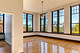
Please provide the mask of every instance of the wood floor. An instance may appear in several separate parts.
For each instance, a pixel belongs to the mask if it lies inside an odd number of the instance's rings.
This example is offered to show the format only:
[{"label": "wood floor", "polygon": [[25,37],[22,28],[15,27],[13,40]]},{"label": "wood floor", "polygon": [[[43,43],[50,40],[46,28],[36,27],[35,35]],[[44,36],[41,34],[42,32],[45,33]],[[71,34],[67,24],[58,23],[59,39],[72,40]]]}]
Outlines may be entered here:
[{"label": "wood floor", "polygon": [[0,41],[0,53],[11,53],[11,47],[4,41]]},{"label": "wood floor", "polygon": [[55,39],[48,38],[40,37],[26,37],[28,38],[24,38],[24,53],[80,53],[80,43],[68,41]]}]

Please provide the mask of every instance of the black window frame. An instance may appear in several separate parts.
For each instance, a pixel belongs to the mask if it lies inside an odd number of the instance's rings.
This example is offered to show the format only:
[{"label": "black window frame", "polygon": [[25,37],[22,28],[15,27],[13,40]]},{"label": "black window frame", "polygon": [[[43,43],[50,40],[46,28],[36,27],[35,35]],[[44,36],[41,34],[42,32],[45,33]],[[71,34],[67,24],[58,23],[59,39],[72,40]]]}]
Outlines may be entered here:
[{"label": "black window frame", "polygon": [[[26,31],[23,31],[24,33],[29,32],[33,32],[33,14],[28,13],[24,13],[26,14]],[[28,28],[28,15],[32,15],[32,31],[29,31]]]},{"label": "black window frame", "polygon": [[45,17],[46,19],[45,15],[43,19],[44,19],[43,31],[41,31],[41,25],[42,27],[41,22],[41,15],[45,14],[44,15],[48,13],[44,13],[42,14],[40,14],[40,32],[46,32],[46,21]]},{"label": "black window frame", "polygon": [[[76,5],[70,6],[70,35],[80,35],[80,4],[78,4]],[[79,6],[79,24],[78,22],[79,26],[79,34],[73,33],[72,32],[72,23],[73,25],[72,20],[72,7],[74,7],[75,6]]]},{"label": "black window frame", "polygon": [[[64,8],[63,8],[56,10],[52,11],[52,27],[51,25],[52,29],[52,33],[63,34],[65,33],[63,32],[59,32],[59,10],[64,10]],[[53,12],[54,12],[57,11],[57,32],[54,32],[53,29],[53,24],[54,26],[53,21]]]}]

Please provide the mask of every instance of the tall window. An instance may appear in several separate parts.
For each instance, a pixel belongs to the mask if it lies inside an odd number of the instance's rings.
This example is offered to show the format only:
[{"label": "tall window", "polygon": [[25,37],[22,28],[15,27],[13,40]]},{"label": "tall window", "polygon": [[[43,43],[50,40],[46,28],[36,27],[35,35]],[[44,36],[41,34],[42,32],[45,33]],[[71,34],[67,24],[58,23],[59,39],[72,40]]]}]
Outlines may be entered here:
[{"label": "tall window", "polygon": [[53,11],[52,14],[52,32],[59,33],[64,33],[64,9],[59,9],[61,10]]},{"label": "tall window", "polygon": [[4,14],[1,14],[0,12],[0,33],[4,33]]},{"label": "tall window", "polygon": [[23,16],[23,21],[24,27],[23,28],[24,30],[22,31],[27,32],[32,32],[33,30],[33,15],[32,14],[28,14],[24,13]]},{"label": "tall window", "polygon": [[78,5],[74,6],[72,6],[70,12],[71,10],[71,34],[80,34],[80,6]]},{"label": "tall window", "polygon": [[46,16],[42,16],[42,13],[40,16],[40,31],[43,32],[47,32],[47,28],[48,22],[47,24],[48,20],[48,17],[47,19],[48,13],[43,14]]}]

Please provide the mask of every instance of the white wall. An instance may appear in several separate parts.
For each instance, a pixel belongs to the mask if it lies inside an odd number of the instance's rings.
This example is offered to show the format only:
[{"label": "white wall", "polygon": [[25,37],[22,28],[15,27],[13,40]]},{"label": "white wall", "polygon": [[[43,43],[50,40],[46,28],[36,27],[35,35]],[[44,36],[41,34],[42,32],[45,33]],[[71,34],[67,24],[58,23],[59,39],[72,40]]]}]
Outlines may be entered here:
[{"label": "white wall", "polygon": [[0,12],[3,13],[8,13],[13,15],[12,20],[12,24],[13,22],[12,27],[12,53],[18,53],[23,52],[23,20],[22,16],[23,12],[23,0],[0,0]]},{"label": "white wall", "polygon": [[12,15],[6,14],[5,15],[4,20],[5,24],[4,22],[4,27],[5,39],[6,42],[11,45],[12,43]]}]

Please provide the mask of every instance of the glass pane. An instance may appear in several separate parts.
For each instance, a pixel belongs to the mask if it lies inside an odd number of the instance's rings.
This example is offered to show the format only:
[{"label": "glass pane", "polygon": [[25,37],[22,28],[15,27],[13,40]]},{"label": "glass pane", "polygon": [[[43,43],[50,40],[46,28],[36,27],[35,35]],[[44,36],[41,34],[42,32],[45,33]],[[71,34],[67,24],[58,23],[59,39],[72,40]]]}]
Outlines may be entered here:
[{"label": "glass pane", "polygon": [[59,10],[59,32],[64,32],[64,9],[60,9],[62,10]]},{"label": "glass pane", "polygon": [[45,32],[47,32],[47,25],[45,25]]},{"label": "glass pane", "polygon": [[57,16],[57,11],[54,11],[53,14],[53,16]]},{"label": "glass pane", "polygon": [[47,32],[47,28],[48,22],[48,13],[44,14],[46,15],[45,18],[45,32]]},{"label": "glass pane", "polygon": [[60,16],[59,19],[59,24],[64,24],[64,16]]},{"label": "glass pane", "polygon": [[72,24],[72,33],[77,34],[79,34],[79,24]]},{"label": "glass pane", "polygon": [[57,24],[57,11],[56,11],[54,12],[53,13],[53,24]]},{"label": "glass pane", "polygon": [[0,13],[0,33],[3,33],[3,14]]},{"label": "glass pane", "polygon": [[41,17],[41,25],[44,25],[44,18]]},{"label": "glass pane", "polygon": [[59,25],[59,32],[64,32],[64,25]]},{"label": "glass pane", "polygon": [[32,15],[30,14],[28,14],[28,31],[32,31]]},{"label": "glass pane", "polygon": [[79,6],[76,6],[72,7],[72,14],[80,13],[79,12]]},{"label": "glass pane", "polygon": [[79,5],[77,6],[73,6],[72,9],[72,33],[75,34],[79,34],[79,23],[78,25],[79,21]]},{"label": "glass pane", "polygon": [[64,9],[60,9],[62,10],[59,10],[59,16],[64,16]]},{"label": "glass pane", "polygon": [[53,32],[57,32],[57,25],[53,25]]},{"label": "glass pane", "polygon": [[43,29],[45,28],[43,27],[45,26],[41,25],[41,31],[45,31]]},{"label": "glass pane", "polygon": [[75,14],[73,15],[72,16],[72,23],[79,23],[79,14]]},{"label": "glass pane", "polygon": [[41,24],[40,28],[41,26],[41,29],[42,33],[44,30],[44,16],[41,15],[40,19],[41,18],[40,22],[41,21],[40,25]]},{"label": "glass pane", "polygon": [[23,17],[23,30],[25,33],[26,29],[26,14],[24,12]]},{"label": "glass pane", "polygon": [[57,17],[53,17],[53,24],[57,24]]}]

